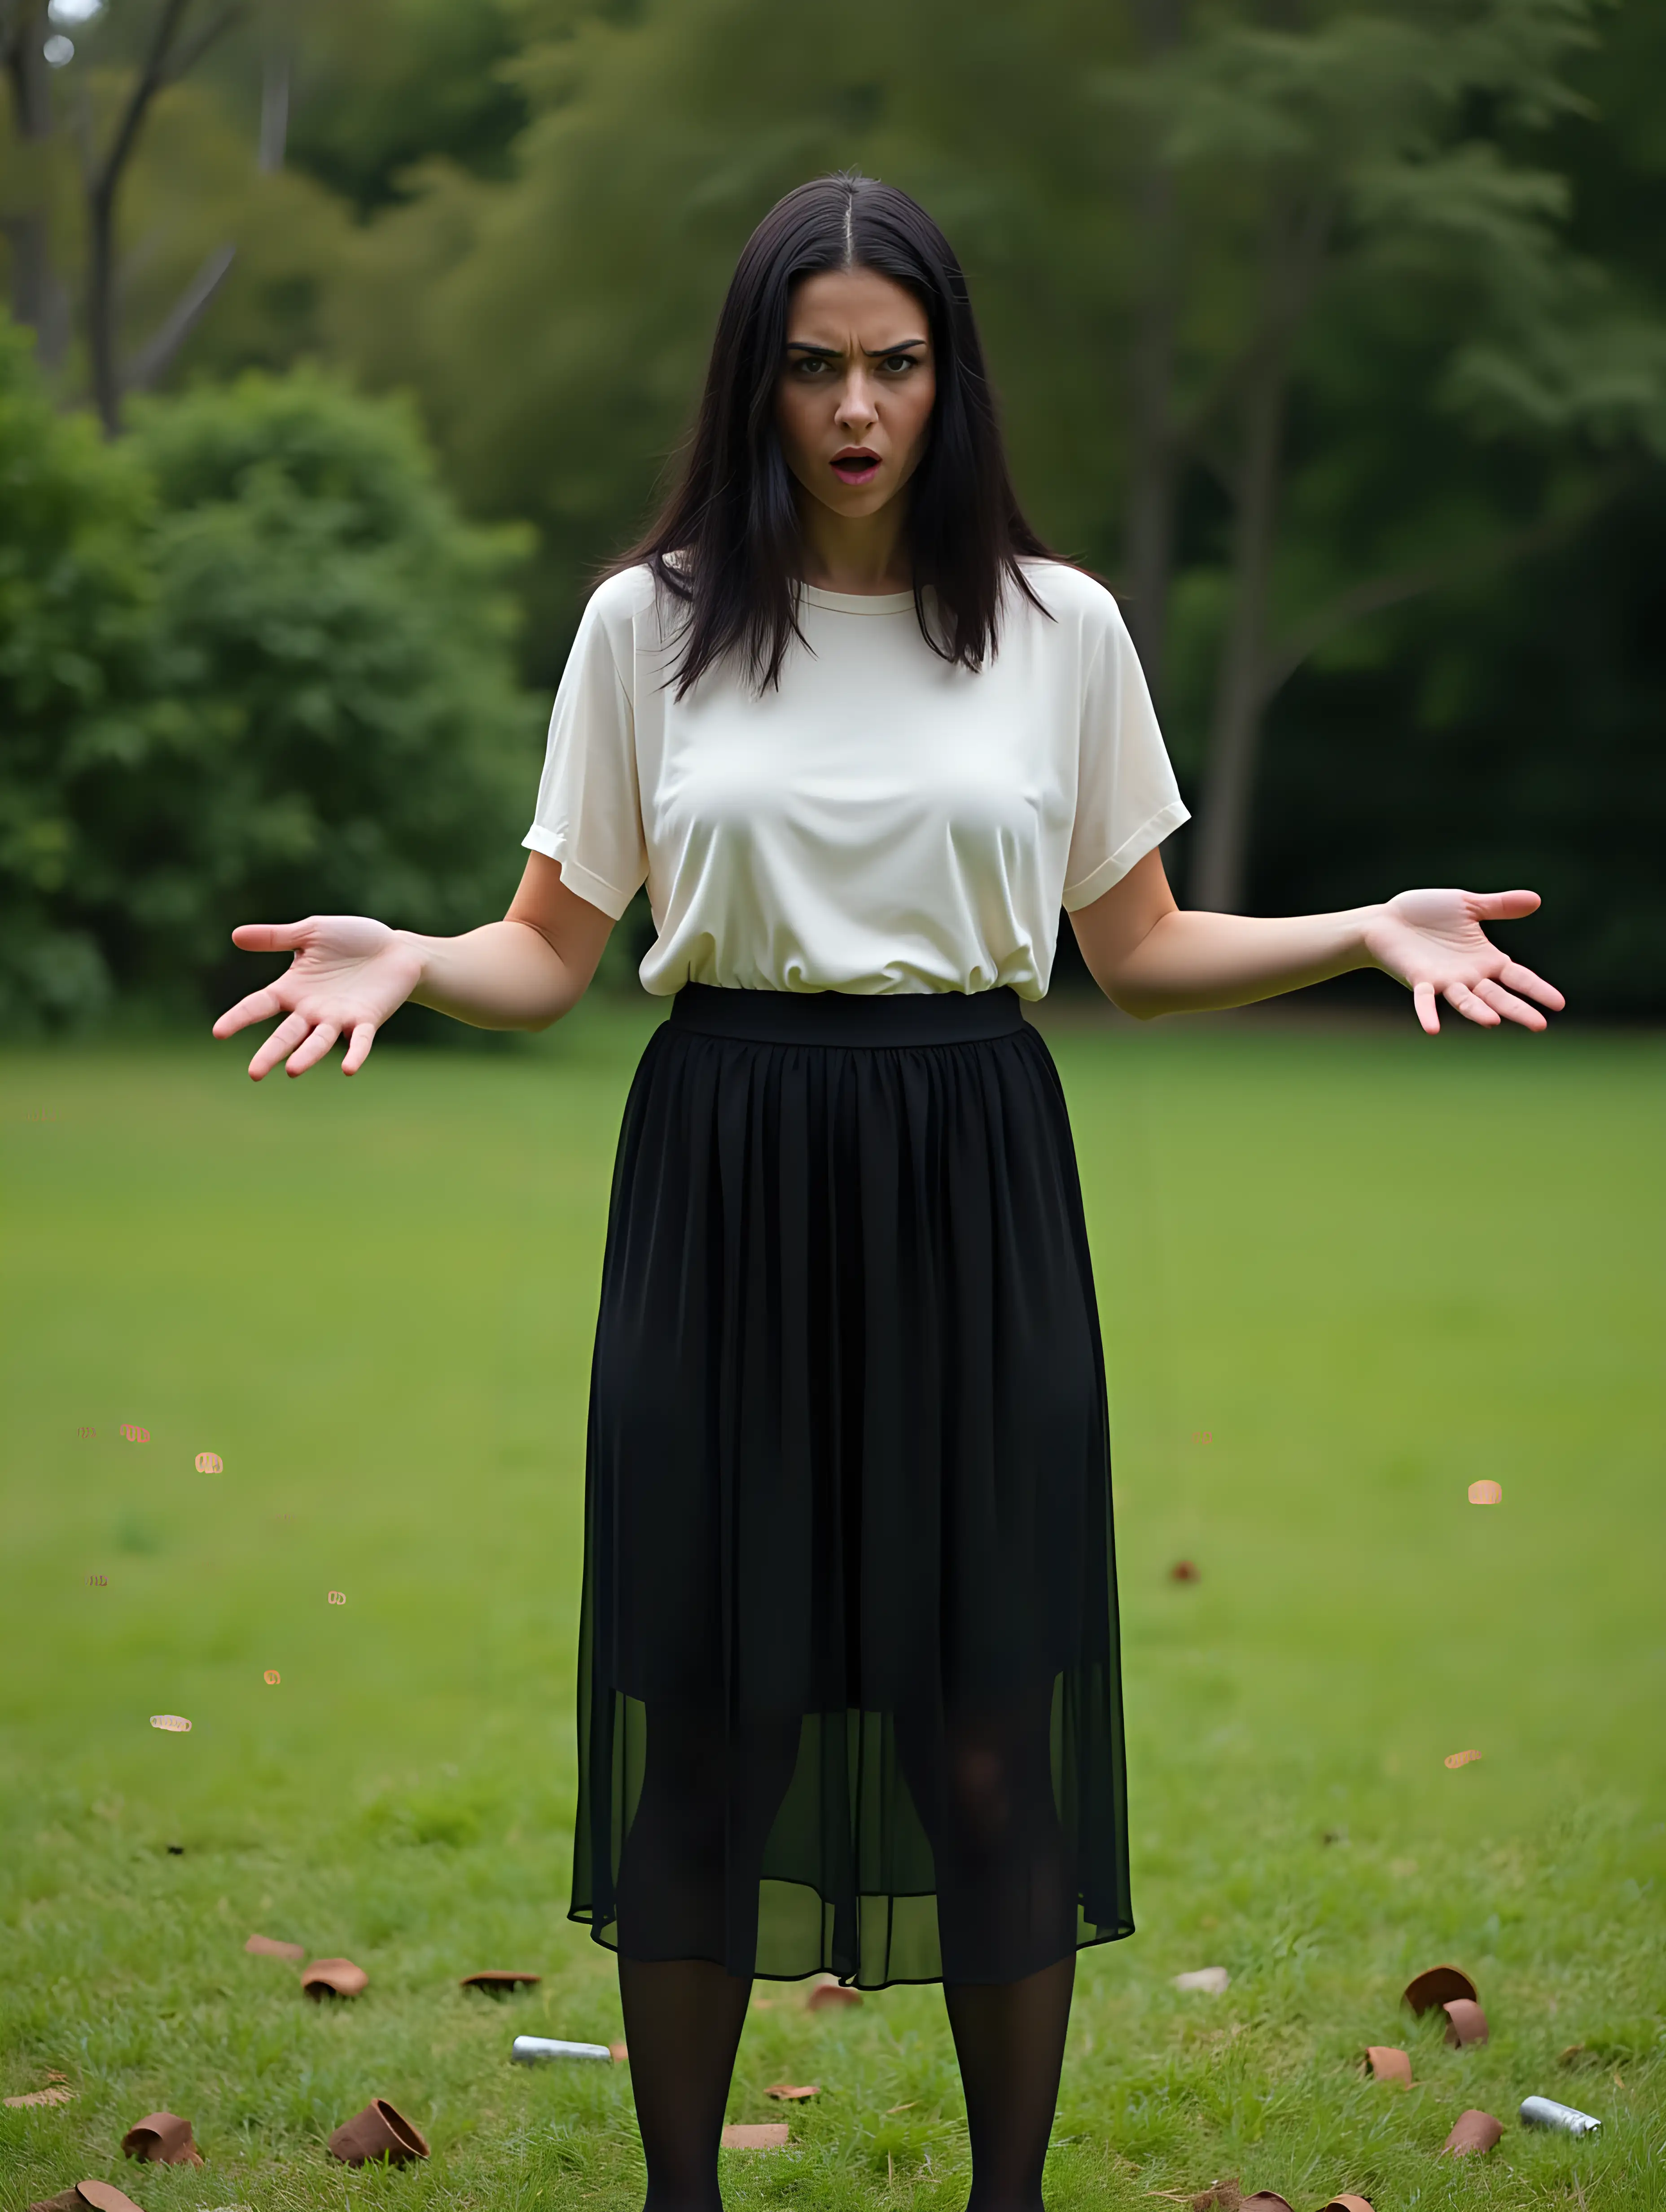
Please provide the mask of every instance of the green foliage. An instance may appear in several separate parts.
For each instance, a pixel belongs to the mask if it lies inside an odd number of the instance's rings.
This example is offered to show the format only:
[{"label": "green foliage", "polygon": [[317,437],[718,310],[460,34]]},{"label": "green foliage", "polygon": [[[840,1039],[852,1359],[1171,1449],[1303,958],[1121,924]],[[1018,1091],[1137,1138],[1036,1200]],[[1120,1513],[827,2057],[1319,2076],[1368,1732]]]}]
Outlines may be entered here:
[{"label": "green foliage", "polygon": [[404,406],[360,398],[321,375],[261,376],[142,406],[133,436],[113,453],[82,422],[59,423],[27,382],[15,343],[6,356],[26,396],[10,404],[14,476],[30,498],[8,501],[5,527],[24,532],[8,565],[42,578],[8,611],[23,729],[40,732],[15,753],[11,874],[30,894],[14,943],[9,1019],[89,1018],[115,988],[133,1005],[193,1014],[259,979],[228,939],[237,921],[368,909],[395,924],[456,932],[503,908],[520,872],[518,842],[536,773],[540,712],[513,680],[514,605],[506,586],[524,550],[524,532],[460,524]]},{"label": "green foliage", "polygon": [[149,665],[152,595],[141,548],[151,516],[151,490],[133,454],[108,448],[90,418],[55,414],[34,372],[27,336],[0,319],[0,1027],[15,1030],[41,1020],[76,1025],[94,1018],[109,1003],[111,969],[82,898],[88,860],[83,803],[94,759],[131,755],[143,743],[134,714]]}]

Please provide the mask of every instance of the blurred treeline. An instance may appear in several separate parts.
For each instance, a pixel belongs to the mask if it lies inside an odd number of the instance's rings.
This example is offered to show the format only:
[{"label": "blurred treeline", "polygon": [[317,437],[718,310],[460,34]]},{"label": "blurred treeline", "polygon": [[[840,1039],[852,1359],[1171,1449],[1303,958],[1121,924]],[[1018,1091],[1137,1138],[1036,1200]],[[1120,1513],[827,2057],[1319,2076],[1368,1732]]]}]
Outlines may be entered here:
[{"label": "blurred treeline", "polygon": [[[0,1023],[85,1025],[125,1007],[216,1008],[256,969],[225,943],[233,921],[349,907],[416,927],[453,930],[499,912],[519,873],[550,695],[593,572],[641,522],[686,427],[717,303],[741,241],[775,197],[811,173],[852,165],[903,185],[933,210],[966,264],[1002,394],[1021,494],[1043,533],[1116,588],[1140,644],[1196,821],[1170,848],[1183,898],[1265,911],[1347,905],[1419,880],[1540,888],[1547,908],[1517,940],[1586,1013],[1658,1014],[1666,1002],[1658,854],[1666,821],[1666,9],[1651,0],[848,0],[830,16],[777,0],[0,0],[9,92],[0,166],[5,283],[15,329],[0,359]],[[629,975],[635,912],[608,963]]]}]

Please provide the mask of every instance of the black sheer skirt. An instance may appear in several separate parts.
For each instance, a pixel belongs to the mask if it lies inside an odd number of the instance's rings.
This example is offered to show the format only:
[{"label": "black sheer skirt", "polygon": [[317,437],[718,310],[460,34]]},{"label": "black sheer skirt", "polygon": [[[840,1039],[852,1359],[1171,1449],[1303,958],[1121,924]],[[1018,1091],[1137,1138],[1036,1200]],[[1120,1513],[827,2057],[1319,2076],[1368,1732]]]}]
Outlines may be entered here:
[{"label": "black sheer skirt", "polygon": [[1011,992],[858,997],[685,988],[648,1044],[629,1096],[615,1170],[592,1383],[579,1705],[580,1789],[571,1915],[629,1957],[713,1959],[735,1974],[794,1978],[824,1970],[865,1987],[921,1981],[1010,1982],[1131,1929],[1104,1372],[1078,1177],[1062,1092],[1049,1054]]}]

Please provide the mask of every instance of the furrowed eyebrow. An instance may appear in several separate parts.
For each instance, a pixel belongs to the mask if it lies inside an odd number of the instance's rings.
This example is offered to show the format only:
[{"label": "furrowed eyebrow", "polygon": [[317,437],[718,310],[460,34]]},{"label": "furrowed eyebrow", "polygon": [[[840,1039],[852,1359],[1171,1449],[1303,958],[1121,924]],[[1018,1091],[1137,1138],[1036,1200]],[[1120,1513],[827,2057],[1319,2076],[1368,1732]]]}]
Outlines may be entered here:
[{"label": "furrowed eyebrow", "polygon": [[[862,349],[866,358],[888,358],[926,344],[925,338],[909,338],[878,349]],[[839,359],[844,356],[840,349],[817,345],[806,342],[788,340],[785,349],[830,359]]]}]

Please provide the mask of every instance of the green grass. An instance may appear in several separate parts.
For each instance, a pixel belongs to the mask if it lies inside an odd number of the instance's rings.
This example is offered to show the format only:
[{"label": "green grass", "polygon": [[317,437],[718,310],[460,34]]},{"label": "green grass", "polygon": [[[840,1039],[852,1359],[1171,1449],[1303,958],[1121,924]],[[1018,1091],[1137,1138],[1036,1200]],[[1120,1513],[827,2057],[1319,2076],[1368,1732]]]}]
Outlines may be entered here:
[{"label": "green grass", "polygon": [[[488,1058],[379,1052],[362,1077],[247,1085],[244,1044],[11,1054],[0,1079],[7,1561],[0,1633],[0,2092],[70,2075],[74,2104],[0,2113],[0,2191],[9,2208],[94,2173],[125,2182],[149,2212],[222,2207],[635,2205],[641,2170],[624,2069],[512,2069],[511,2034],[618,2035],[611,1959],[564,1919],[574,1775],[572,1714],[584,1397],[613,1136],[647,1013],[599,1003],[523,1051]],[[1139,1935],[1084,1956],[1048,2184],[1050,2205],[1149,2211],[1230,2173],[1312,2209],[1351,2186],[1378,2207],[1657,2207],[1666,2113],[1661,1294],[1666,1050],[1656,1038],[1301,1031],[1256,1021],[1055,1032],[1079,1139],[1112,1376]],[[936,1990],[895,1989],[844,2014],[806,2014],[791,1987],[759,1987],[729,2110],[771,2118],[765,2083],[821,2081],[786,2155],[726,2155],[730,2202],[958,2212],[968,2166],[956,2074]],[[1396,2008],[1409,1972],[1450,1957],[1475,1974],[1494,2031],[1487,2046],[1453,2052]],[[391,2096],[434,2143],[423,2168],[347,2173],[322,2139],[373,2093]],[[314,2008],[284,1966],[241,1952],[253,1928],[360,1960],[373,1982],[356,2004]],[[157,2106],[190,2116],[210,2161],[201,2171],[125,2166],[119,2134]],[[1538,2090],[1600,2114],[1591,2142],[1525,2134],[1514,2109]],[[486,1963],[541,1966],[542,1987],[500,2005],[459,1992],[455,1978]],[[1464,2106],[1506,2121],[1499,2150],[1457,2166],[1436,2153]],[[1365,2042],[1408,2046],[1420,2086],[1402,2094],[1359,2078]],[[1220,1962],[1233,1979],[1220,1999],[1175,1991],[1176,1971]],[[1497,1509],[1465,1503],[1477,1477],[1503,1483]],[[189,1736],[149,1729],[161,1711],[192,1718]]]}]

